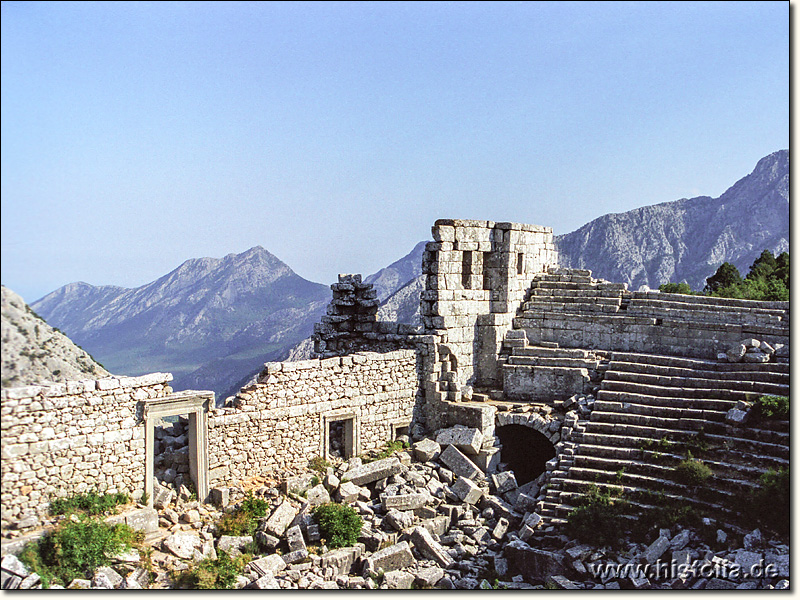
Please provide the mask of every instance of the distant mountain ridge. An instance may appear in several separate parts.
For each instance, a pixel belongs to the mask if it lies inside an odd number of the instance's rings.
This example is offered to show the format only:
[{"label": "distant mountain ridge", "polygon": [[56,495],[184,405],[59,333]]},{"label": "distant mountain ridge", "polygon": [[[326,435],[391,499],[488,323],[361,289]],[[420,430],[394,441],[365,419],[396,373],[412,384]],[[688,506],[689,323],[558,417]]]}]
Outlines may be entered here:
[{"label": "distant mountain ridge", "polygon": [[230,385],[237,369],[270,360],[286,348],[309,336],[329,300],[329,287],[303,279],[272,254],[259,246],[238,254],[230,254],[220,259],[206,258],[188,260],[171,272],[149,284],[134,289],[78,283],[66,285],[32,304],[35,310],[101,359],[112,371],[129,375],[168,370],[175,375],[173,384],[176,389],[196,387],[218,391]]},{"label": "distant mountain ridge", "polygon": [[686,281],[695,289],[702,289],[707,278],[724,262],[731,262],[744,274],[765,248],[776,254],[789,250],[789,150],[780,150],[761,159],[752,173],[741,179],[716,199],[704,196],[647,206],[619,214],[604,215],[573,232],[555,238],[562,266],[591,269],[595,277],[628,284],[631,289],[647,286],[655,289],[662,283]]}]

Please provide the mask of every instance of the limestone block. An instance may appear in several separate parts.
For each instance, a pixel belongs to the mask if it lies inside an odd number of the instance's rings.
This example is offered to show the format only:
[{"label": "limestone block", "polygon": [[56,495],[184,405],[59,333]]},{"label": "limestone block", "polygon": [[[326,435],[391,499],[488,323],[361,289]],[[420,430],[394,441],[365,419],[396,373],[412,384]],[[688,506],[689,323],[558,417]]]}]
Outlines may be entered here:
[{"label": "limestone block", "polygon": [[364,561],[364,575],[376,574],[381,571],[385,572],[405,568],[413,565],[415,561],[408,542],[402,540],[402,542],[378,551],[367,557]]},{"label": "limestone block", "polygon": [[436,542],[429,531],[423,527],[417,527],[412,531],[411,540],[415,547],[421,554],[427,558],[435,561],[440,567],[447,568],[453,564],[454,560],[440,544]]},{"label": "limestone block", "polygon": [[218,540],[216,546],[217,550],[225,552],[232,557],[240,556],[242,549],[253,542],[253,536],[233,536],[223,535]]},{"label": "limestone block", "polygon": [[436,442],[441,446],[452,445],[468,455],[476,455],[480,452],[483,442],[483,435],[479,429],[456,425],[456,426],[439,431],[436,438]]},{"label": "limestone block", "polygon": [[194,549],[202,547],[202,540],[197,535],[187,534],[173,534],[164,539],[162,546],[165,551],[171,553],[180,558],[188,560],[192,558],[194,554]]},{"label": "limestone block", "polygon": [[359,497],[361,489],[351,481],[346,481],[338,487],[336,495],[339,501],[340,502],[348,504],[356,501]]},{"label": "limestone block", "polygon": [[515,476],[514,471],[505,471],[491,475],[491,480],[495,487],[497,496],[503,494],[518,487]]},{"label": "limestone block", "polygon": [[455,475],[471,479],[475,479],[481,475],[481,472],[475,464],[454,446],[450,445],[440,455],[439,460],[452,471]]},{"label": "limestone block", "polygon": [[440,567],[425,567],[419,569],[416,573],[416,577],[415,581],[420,588],[425,589],[434,587],[445,575],[444,570]]},{"label": "limestone block", "polygon": [[382,501],[383,505],[386,510],[394,509],[402,511],[418,509],[424,506],[431,501],[430,495],[426,493],[408,493],[406,494],[401,494],[382,496]]},{"label": "limestone block", "polygon": [[270,554],[259,559],[252,561],[246,565],[245,570],[251,572],[255,573],[259,578],[267,575],[272,576],[284,570],[287,565],[283,558],[277,554]]},{"label": "limestone block", "polygon": [[415,579],[415,575],[401,570],[395,570],[384,573],[383,583],[387,589],[411,589]]},{"label": "limestone block", "polygon": [[470,504],[475,504],[482,498],[483,492],[473,481],[464,477],[460,477],[451,485],[451,490],[456,497],[463,502]]},{"label": "limestone block", "polygon": [[273,512],[266,522],[264,528],[266,532],[281,538],[289,526],[296,515],[296,510],[288,500],[284,500]]},{"label": "limestone block", "polygon": [[402,466],[399,460],[395,457],[389,457],[389,458],[378,460],[349,470],[343,474],[342,479],[348,480],[359,486],[365,485],[388,477],[398,473],[402,470]]},{"label": "limestone block", "polygon": [[656,540],[645,550],[641,556],[641,561],[646,564],[654,564],[656,560],[658,560],[670,546],[670,539],[661,535],[657,540]]},{"label": "limestone block", "polygon": [[399,532],[412,526],[414,522],[414,514],[410,511],[401,511],[394,509],[389,509],[384,519],[387,524]]}]

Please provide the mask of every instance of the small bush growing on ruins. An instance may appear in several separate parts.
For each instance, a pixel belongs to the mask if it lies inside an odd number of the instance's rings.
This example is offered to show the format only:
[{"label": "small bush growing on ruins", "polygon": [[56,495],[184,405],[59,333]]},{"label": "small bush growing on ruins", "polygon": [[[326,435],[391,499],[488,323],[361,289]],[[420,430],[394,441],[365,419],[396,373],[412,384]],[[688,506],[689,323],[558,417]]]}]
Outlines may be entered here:
[{"label": "small bush growing on ruins", "polygon": [[615,493],[607,489],[602,491],[595,485],[591,485],[588,490],[579,500],[579,506],[571,511],[567,518],[567,530],[568,534],[582,541],[598,546],[604,546],[619,547],[623,539],[626,526],[625,511],[629,508],[629,504]]},{"label": "small bush growing on ruins", "polygon": [[688,295],[697,295],[701,293],[694,290],[688,285],[690,284],[684,282],[680,283],[674,283],[670,282],[659,286],[659,291],[663,293],[681,294]]},{"label": "small bush growing on ruins", "polygon": [[758,397],[753,406],[754,414],[758,419],[773,420],[789,420],[789,398],[784,396],[766,395]]},{"label": "small bush growing on ruins", "polygon": [[141,543],[143,539],[143,533],[134,530],[125,524],[110,525],[102,521],[83,516],[65,520],[54,530],[46,534],[40,540],[27,544],[18,558],[41,577],[44,588],[54,583],[66,586],[75,578],[91,578],[93,572],[97,567],[110,564],[112,557]]},{"label": "small bush growing on ruins", "polygon": [[360,516],[352,506],[333,503],[327,503],[316,506],[312,514],[319,525],[322,536],[326,541],[328,546],[333,549],[352,545],[356,543],[360,534],[363,522]]},{"label": "small bush growing on ruins", "polygon": [[237,576],[241,574],[246,564],[252,560],[252,554],[242,554],[236,557],[232,557],[224,551],[219,551],[216,559],[207,558],[202,560],[193,568],[178,575],[177,580],[179,586],[184,588],[199,589],[234,589],[236,582]]},{"label": "small bush growing on ruins", "polygon": [[80,512],[90,515],[98,515],[112,510],[118,506],[126,504],[130,501],[129,497],[123,493],[107,494],[100,494],[94,491],[77,494],[66,498],[57,498],[52,500],[50,504],[49,510],[52,515],[62,515],[71,513]]},{"label": "small bush growing on ruins", "polygon": [[696,486],[701,485],[707,481],[713,474],[712,470],[702,462],[692,457],[690,452],[687,458],[679,463],[673,470],[673,478],[677,482],[687,486]]},{"label": "small bush growing on ruins", "polygon": [[217,529],[220,534],[238,536],[253,535],[258,525],[258,520],[266,515],[270,507],[269,503],[265,500],[253,496],[252,492],[248,492],[245,498],[242,502],[236,509],[229,513],[224,514],[221,519],[217,522]]},{"label": "small bush growing on ruins", "polygon": [[315,456],[309,460],[309,468],[320,473],[325,473],[327,469],[332,466],[330,462],[320,456]]},{"label": "small bush growing on ruins", "polygon": [[408,444],[400,440],[396,440],[387,442],[384,448],[373,455],[362,456],[362,464],[366,464],[378,460],[390,457],[396,452],[401,451],[409,447]]},{"label": "small bush growing on ruins", "polygon": [[709,444],[705,434],[704,429],[700,429],[698,433],[687,440],[685,444],[686,449],[688,453],[697,454],[707,452],[709,448]]},{"label": "small bush growing on ruins", "polygon": [[751,493],[747,503],[749,516],[764,526],[783,535],[788,535],[789,531],[790,496],[790,474],[789,467],[782,467],[778,469],[770,469],[761,475],[759,479],[759,487],[756,491]]}]

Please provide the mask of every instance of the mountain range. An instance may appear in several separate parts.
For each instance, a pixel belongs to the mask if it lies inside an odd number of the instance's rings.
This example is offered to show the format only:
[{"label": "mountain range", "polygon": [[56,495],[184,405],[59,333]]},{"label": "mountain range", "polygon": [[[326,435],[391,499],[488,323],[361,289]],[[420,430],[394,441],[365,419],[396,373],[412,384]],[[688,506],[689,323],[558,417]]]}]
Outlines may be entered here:
[{"label": "mountain range", "polygon": [[[308,339],[331,297],[329,286],[306,281],[264,248],[256,247],[240,254],[189,260],[170,273],[149,284],[133,289],[73,282],[32,303],[32,308],[103,362],[115,374],[136,375],[154,371],[172,371],[174,389],[212,389],[220,399],[238,390],[266,361],[306,358],[312,348]],[[601,216],[573,232],[555,237],[562,265],[591,269],[595,277],[628,283],[631,288],[686,281],[698,289],[723,261],[732,262],[744,273],[765,247],[776,253],[789,249],[789,150],[781,150],[761,159],[752,173],[740,180],[717,199],[705,196],[648,206],[624,213]],[[380,300],[379,319],[403,322],[418,320],[419,295],[425,285],[420,271],[424,240],[406,256],[364,279],[374,285]]]}]

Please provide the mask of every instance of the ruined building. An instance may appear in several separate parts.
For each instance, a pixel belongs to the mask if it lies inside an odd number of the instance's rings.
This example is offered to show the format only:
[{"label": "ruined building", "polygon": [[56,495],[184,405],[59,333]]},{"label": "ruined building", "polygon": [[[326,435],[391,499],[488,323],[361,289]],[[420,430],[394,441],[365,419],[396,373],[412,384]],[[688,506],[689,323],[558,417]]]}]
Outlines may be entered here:
[{"label": "ruined building", "polygon": [[[155,475],[163,461],[163,421],[183,414],[185,447],[174,453],[173,476],[191,480],[201,501],[212,491],[266,476],[281,476],[305,469],[314,456],[347,458],[378,448],[402,433],[416,439],[457,423],[481,430],[482,441],[461,466],[478,477],[505,463],[528,488],[505,500],[538,512],[555,527],[591,482],[615,482],[631,490],[658,490],[687,502],[716,506],[754,479],[753,460],[763,469],[788,463],[788,430],[744,427],[728,418],[732,408],[761,394],[788,395],[789,302],[762,302],[629,291],[625,285],[592,279],[590,271],[559,269],[550,227],[463,220],[438,220],[422,261],[427,284],[421,298],[421,327],[378,321],[376,293],[356,275],[342,275],[332,287],[333,299],[315,334],[315,360],[266,364],[256,381],[217,409],[211,392],[171,392],[169,373],[2,389],[2,525],[34,526],[52,497],[96,488],[152,498]],[[684,445],[702,440],[721,474],[703,498],[684,498],[682,487],[665,477],[665,468],[648,448],[662,440]]]}]

